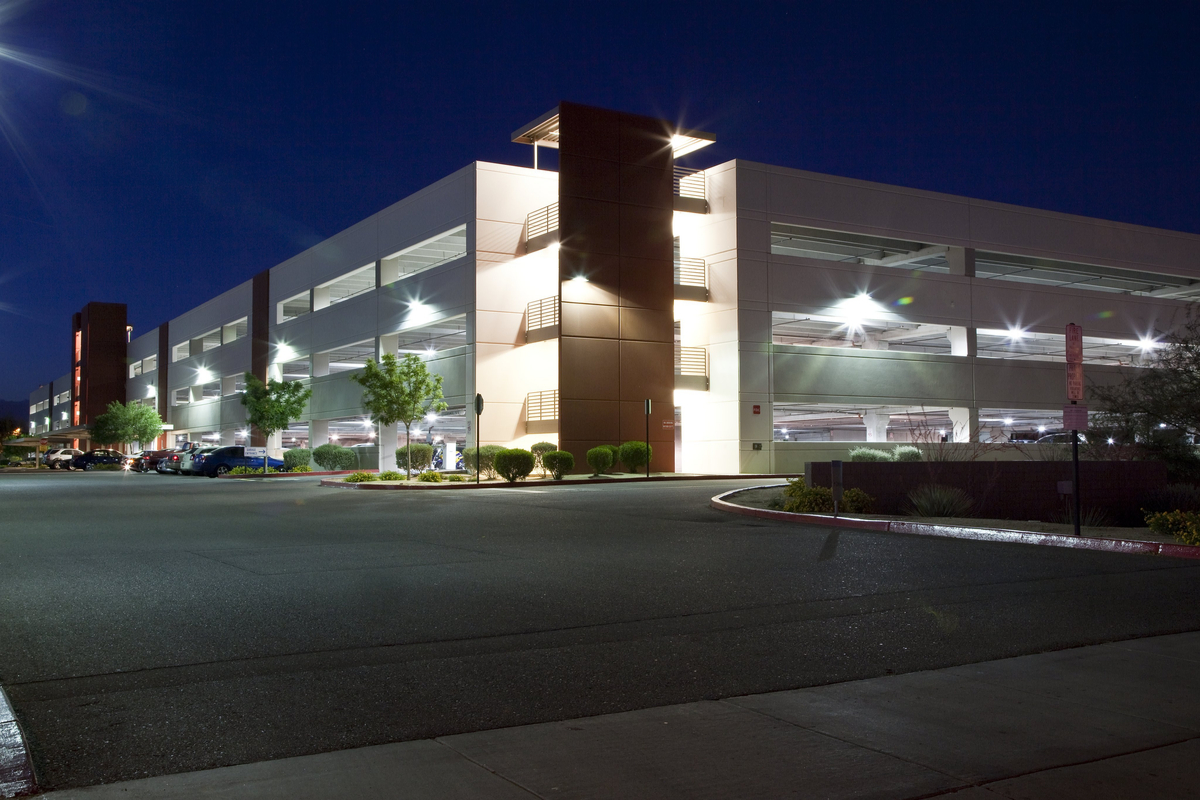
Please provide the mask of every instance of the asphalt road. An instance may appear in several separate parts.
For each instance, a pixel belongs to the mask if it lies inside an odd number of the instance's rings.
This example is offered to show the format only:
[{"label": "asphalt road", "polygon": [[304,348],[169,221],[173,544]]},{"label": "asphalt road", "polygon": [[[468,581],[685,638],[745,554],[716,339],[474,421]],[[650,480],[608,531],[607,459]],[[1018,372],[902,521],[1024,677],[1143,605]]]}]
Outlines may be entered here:
[{"label": "asphalt road", "polygon": [[0,477],[0,678],[27,733],[42,787],[61,788],[535,722],[837,682],[1147,635],[1200,629],[1200,564],[1170,559],[802,527],[723,514],[706,507],[712,494],[755,481],[690,482],[447,492],[353,492],[318,488],[315,480],[250,481],[98,473]]}]

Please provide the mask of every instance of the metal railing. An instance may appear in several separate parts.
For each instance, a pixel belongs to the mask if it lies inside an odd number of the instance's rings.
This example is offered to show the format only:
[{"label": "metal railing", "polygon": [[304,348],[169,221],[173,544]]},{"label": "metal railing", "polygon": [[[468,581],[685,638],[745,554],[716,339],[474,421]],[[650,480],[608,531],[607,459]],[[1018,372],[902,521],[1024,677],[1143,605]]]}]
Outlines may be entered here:
[{"label": "metal railing", "polygon": [[559,226],[558,217],[558,202],[536,210],[527,215],[526,228],[526,237],[527,241],[556,230]]},{"label": "metal railing", "polygon": [[673,175],[673,194],[680,197],[705,199],[706,195],[705,190],[705,176],[702,170],[692,169],[676,166]]},{"label": "metal railing", "polygon": [[706,264],[703,259],[682,257],[674,262],[674,284],[682,286],[691,286],[706,287]]},{"label": "metal railing", "polygon": [[676,344],[674,350],[674,375],[708,377],[707,350],[703,347],[684,347]]},{"label": "metal railing", "polygon": [[559,296],[552,296],[528,303],[526,315],[526,330],[529,331],[559,325]]},{"label": "metal railing", "polygon": [[527,394],[527,421],[550,421],[559,419],[558,400],[558,390],[546,390],[548,391],[532,392]]}]

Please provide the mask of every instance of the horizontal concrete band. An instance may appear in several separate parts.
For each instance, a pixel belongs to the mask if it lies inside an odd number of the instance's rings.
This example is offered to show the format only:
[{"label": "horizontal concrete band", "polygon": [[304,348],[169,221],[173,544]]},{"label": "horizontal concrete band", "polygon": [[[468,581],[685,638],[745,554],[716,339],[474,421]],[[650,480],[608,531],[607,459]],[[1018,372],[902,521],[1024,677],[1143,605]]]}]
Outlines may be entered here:
[{"label": "horizontal concrete band", "polygon": [[0,797],[11,797],[31,793],[36,790],[36,782],[27,746],[22,732],[7,697],[0,687]]},{"label": "horizontal concrete band", "polygon": [[771,484],[735,490],[713,497],[709,505],[715,509],[743,515],[806,524],[863,529],[874,531],[996,542],[1006,542],[1132,554],[1145,554],[1184,558],[1200,559],[1200,546],[1152,542],[1140,540],[1081,537],[1016,530],[940,525],[926,523],[798,513],[742,506],[728,501],[733,495],[754,489],[774,488],[783,484]]},{"label": "horizontal concrete band", "polygon": [[[490,488],[513,489],[548,486],[575,486],[614,483],[691,481],[714,480],[733,480],[744,476],[734,475],[660,475],[660,476],[625,478],[591,478],[568,480],[540,480],[534,483],[517,482],[513,483],[476,483],[472,480],[462,482],[422,483],[415,480],[404,484],[391,484],[385,485],[373,482],[349,483],[339,480],[321,480],[320,485],[324,487],[350,489],[391,490],[437,490],[486,489]],[[757,477],[780,478],[797,478],[802,476],[795,474],[777,474]],[[238,477],[255,477],[247,475]]]}]

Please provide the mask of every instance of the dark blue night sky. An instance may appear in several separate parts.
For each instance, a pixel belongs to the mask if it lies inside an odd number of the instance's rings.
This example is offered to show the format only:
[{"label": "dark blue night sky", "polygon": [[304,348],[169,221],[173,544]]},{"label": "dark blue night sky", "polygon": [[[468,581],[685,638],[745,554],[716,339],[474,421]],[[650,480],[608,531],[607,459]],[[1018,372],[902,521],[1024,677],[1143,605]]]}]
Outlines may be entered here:
[{"label": "dark blue night sky", "polygon": [[1200,234],[1200,6],[1194,3],[1057,4],[903,3],[378,3],[0,0],[0,253],[0,397],[16,399],[68,370],[70,314],[91,300],[127,302],[136,336],[476,159],[530,164],[531,149],[509,143],[509,132],[565,99],[672,119],[717,133],[719,143],[691,157],[691,167],[740,158]]}]

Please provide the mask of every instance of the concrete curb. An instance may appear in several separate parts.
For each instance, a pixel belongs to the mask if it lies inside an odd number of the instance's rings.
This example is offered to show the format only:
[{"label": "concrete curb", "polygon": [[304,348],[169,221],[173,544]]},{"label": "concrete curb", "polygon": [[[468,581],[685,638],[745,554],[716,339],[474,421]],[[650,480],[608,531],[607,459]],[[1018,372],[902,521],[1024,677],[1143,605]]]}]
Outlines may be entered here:
[{"label": "concrete curb", "polygon": [[[708,480],[734,480],[750,476],[730,475],[698,475],[690,476],[660,475],[651,477],[582,479],[570,480],[541,480],[531,483],[520,482],[514,483],[485,483],[477,484],[472,481],[451,483],[421,483],[414,481],[405,484],[383,485],[374,482],[348,483],[338,480],[321,480],[320,486],[331,488],[373,490],[451,490],[474,489],[518,489],[534,487],[573,486],[620,483],[666,482]],[[753,477],[784,478],[793,478],[801,476],[788,474],[759,476]]]},{"label": "concrete curb", "polygon": [[890,520],[867,519],[842,516],[838,517],[745,507],[726,500],[738,493],[755,489],[775,488],[781,484],[770,484],[734,490],[711,498],[710,506],[718,510],[748,516],[829,527],[844,527],[876,531],[992,542],[1007,542],[1119,553],[1156,555],[1180,558],[1200,559],[1200,546],[1126,539],[1106,539],[1005,529],[981,528]]},{"label": "concrete curb", "polygon": [[0,687],[0,797],[12,797],[34,793],[37,788],[36,780],[25,739],[5,692]]}]

